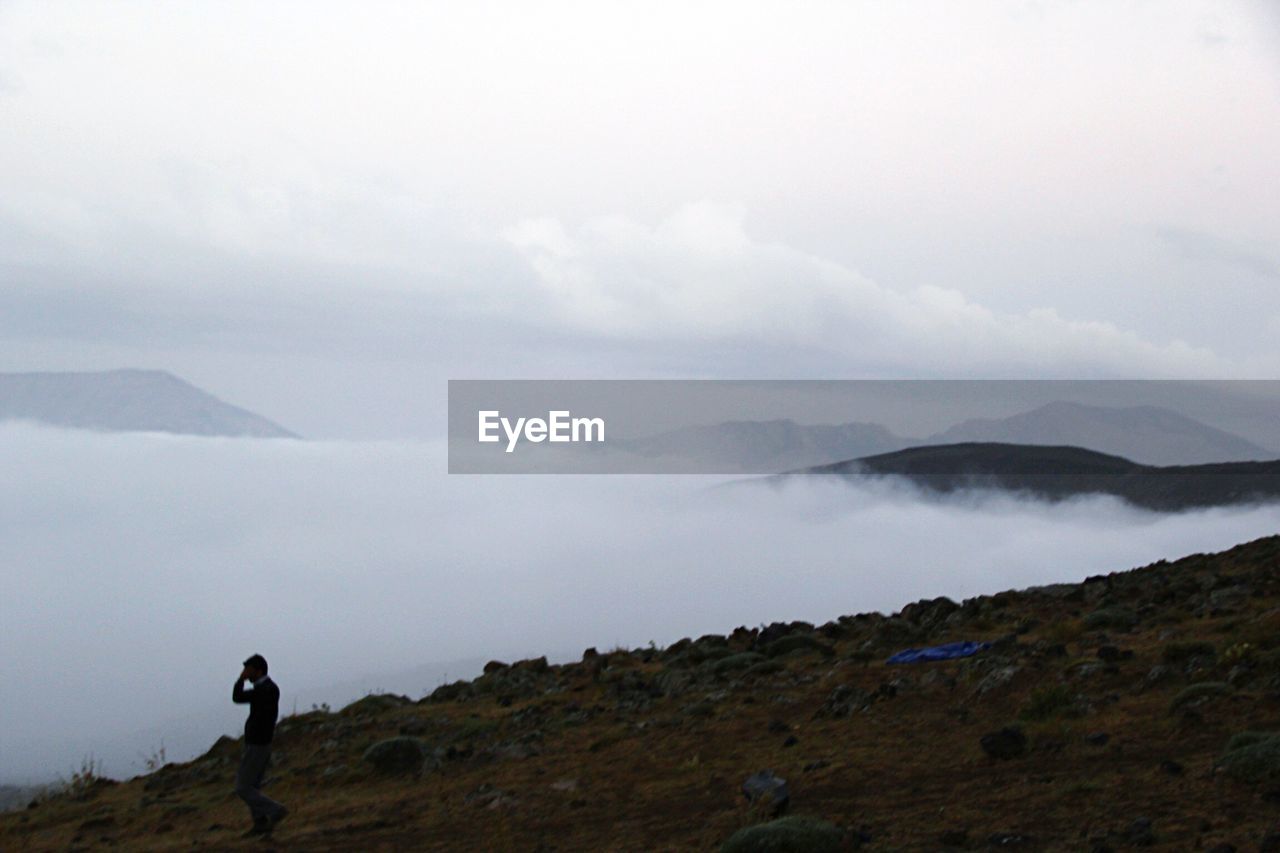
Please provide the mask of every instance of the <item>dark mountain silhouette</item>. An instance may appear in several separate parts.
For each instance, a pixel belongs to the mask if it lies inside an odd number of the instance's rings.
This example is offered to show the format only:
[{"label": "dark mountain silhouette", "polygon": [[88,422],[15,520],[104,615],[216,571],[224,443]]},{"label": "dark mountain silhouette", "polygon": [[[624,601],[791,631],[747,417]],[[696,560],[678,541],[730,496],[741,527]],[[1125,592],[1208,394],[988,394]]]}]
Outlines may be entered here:
[{"label": "dark mountain silhouette", "polygon": [[295,437],[293,433],[263,417],[224,402],[165,371],[124,369],[99,372],[0,373],[0,420],[21,420],[62,427],[103,431],[149,431],[210,436],[253,437]]},{"label": "dark mountain silhouette", "polygon": [[946,493],[964,489],[988,489],[1027,493],[1055,500],[1090,494],[1112,494],[1140,507],[1164,511],[1280,500],[1280,461],[1223,463],[1164,467],[1139,464],[1124,458],[1078,447],[985,443],[961,443],[947,445],[919,447],[800,470],[779,476],[834,474],[848,477],[871,476],[899,476],[933,491]]},{"label": "dark mountain silhouette", "polygon": [[1280,455],[1231,433],[1209,426],[1170,409],[1152,406],[1106,407],[1059,401],[1008,418],[967,420],[932,436],[921,444],[938,445],[965,442],[992,442],[1086,447],[1152,465],[1178,465],[1274,459]]}]

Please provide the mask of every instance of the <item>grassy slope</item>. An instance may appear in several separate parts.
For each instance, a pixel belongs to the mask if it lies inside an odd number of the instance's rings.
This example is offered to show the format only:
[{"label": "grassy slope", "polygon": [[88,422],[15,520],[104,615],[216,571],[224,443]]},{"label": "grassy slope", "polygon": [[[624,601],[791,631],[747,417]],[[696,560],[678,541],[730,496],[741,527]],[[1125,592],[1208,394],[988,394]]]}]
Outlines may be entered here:
[{"label": "grassy slope", "polygon": [[[726,639],[604,655],[560,668],[526,662],[441,691],[417,703],[373,696],[336,713],[311,712],[281,720],[271,794],[294,810],[271,841],[240,841],[245,809],[230,791],[238,743],[223,740],[203,758],[125,783],[90,785],[0,818],[0,850],[74,849],[113,843],[130,849],[469,850],[613,850],[713,849],[737,829],[758,821],[738,791],[747,774],[769,767],[790,781],[793,813],[818,816],[870,835],[866,850],[937,849],[944,830],[967,830],[971,849],[985,849],[991,833],[1020,833],[1036,840],[1015,849],[1085,850],[1109,833],[1109,846],[1125,850],[1124,831],[1138,817],[1152,820],[1158,849],[1184,850],[1226,842],[1251,850],[1276,820],[1275,790],[1234,780],[1214,767],[1229,736],[1242,730],[1280,730],[1280,537],[1270,537],[1215,555],[1196,555],[1053,590],[1012,592],[975,599],[945,620],[949,605],[914,605],[892,621],[874,614],[844,618],[816,629],[812,637],[834,647],[834,657],[802,649],[748,674],[716,659],[760,644],[756,633],[741,629]],[[434,768],[411,777],[376,777],[360,757],[369,745],[406,730],[441,752]],[[1005,638],[996,648],[964,661],[888,667],[884,653],[927,642]],[[1031,744],[1026,756],[999,762],[983,754],[979,738],[1020,718]],[[823,705],[840,684],[866,691],[870,704],[846,717],[822,715]],[[1170,711],[1174,698],[1191,683],[1231,680],[1232,693]],[[1212,643],[1217,657],[1164,658],[1189,640]],[[1104,644],[1134,653],[1107,666],[1096,655]],[[1133,629],[1097,627],[1108,615],[1123,622],[1125,610],[1138,619]],[[1147,683],[1156,666],[1167,666],[1164,681]],[[1087,734],[1109,733],[1106,745],[1090,744]],[[1040,720],[1022,714],[1036,700]],[[1183,766],[1181,775],[1161,766],[1168,760]]]}]

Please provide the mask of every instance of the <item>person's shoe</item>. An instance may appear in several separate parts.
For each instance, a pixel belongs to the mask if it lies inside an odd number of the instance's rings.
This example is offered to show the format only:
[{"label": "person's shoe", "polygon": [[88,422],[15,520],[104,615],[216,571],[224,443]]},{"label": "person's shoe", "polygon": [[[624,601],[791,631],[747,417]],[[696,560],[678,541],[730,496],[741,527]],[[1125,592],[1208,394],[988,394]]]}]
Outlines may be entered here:
[{"label": "person's shoe", "polygon": [[271,822],[265,818],[255,820],[253,826],[242,834],[242,837],[247,838],[266,834],[270,832]]},{"label": "person's shoe", "polygon": [[282,806],[280,811],[267,820],[265,832],[269,834],[289,813],[288,809]]}]

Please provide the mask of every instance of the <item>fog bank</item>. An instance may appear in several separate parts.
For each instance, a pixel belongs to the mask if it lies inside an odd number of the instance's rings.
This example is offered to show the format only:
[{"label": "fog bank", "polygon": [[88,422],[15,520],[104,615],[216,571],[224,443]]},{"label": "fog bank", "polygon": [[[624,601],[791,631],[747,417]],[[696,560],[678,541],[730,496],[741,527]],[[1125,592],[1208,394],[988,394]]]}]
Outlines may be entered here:
[{"label": "fog bank", "polygon": [[[78,766],[87,745],[153,735],[158,747],[167,720],[201,718],[178,746],[165,742],[171,761],[203,748],[242,716],[229,700],[231,683],[246,655],[262,651],[283,688],[283,710],[323,700],[325,685],[355,684],[410,690],[412,682],[379,685],[360,678],[443,662],[575,654],[586,647],[634,646],[779,620],[824,621],[842,614],[896,608],[920,597],[963,597],[1137,566],[1198,551],[1216,550],[1277,531],[1275,506],[1163,516],[1133,510],[1107,498],[1051,506],[996,496],[968,501],[922,500],[910,490],[828,481],[789,484],[785,489],[713,488],[710,478],[447,476],[444,444],[309,442],[80,433],[10,424],[0,428],[0,648],[0,781],[48,778]],[[130,775],[140,768],[98,749],[109,774]],[[423,667],[412,678],[425,683],[437,670]],[[470,674],[441,668],[438,680]]]}]

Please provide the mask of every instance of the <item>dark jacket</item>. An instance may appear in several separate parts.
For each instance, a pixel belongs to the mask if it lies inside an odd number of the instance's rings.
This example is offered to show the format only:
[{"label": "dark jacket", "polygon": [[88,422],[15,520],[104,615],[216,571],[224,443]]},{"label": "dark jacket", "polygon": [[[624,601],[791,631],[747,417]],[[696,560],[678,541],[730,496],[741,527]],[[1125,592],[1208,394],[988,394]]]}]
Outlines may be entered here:
[{"label": "dark jacket", "polygon": [[244,731],[245,743],[258,745],[269,744],[272,740],[278,714],[279,688],[269,677],[265,678],[250,690],[245,690],[243,681],[237,681],[233,691],[233,702],[240,704],[249,704],[250,708]]}]

